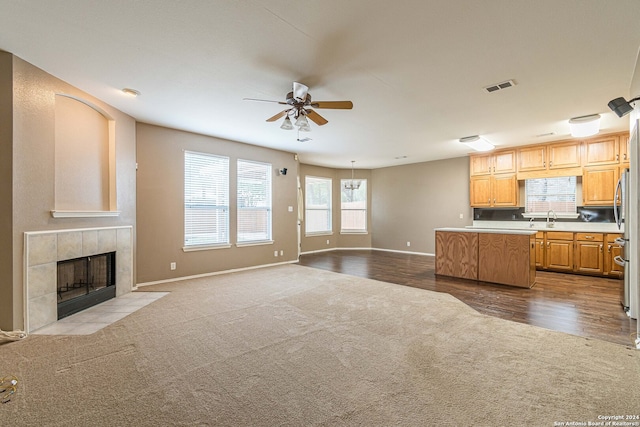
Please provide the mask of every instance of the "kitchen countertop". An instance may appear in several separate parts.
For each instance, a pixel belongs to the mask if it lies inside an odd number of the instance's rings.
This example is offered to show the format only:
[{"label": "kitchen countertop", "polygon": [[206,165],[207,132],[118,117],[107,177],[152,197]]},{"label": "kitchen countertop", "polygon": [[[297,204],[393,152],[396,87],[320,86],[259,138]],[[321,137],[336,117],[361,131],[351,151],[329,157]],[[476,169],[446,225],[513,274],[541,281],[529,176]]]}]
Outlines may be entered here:
[{"label": "kitchen countertop", "polygon": [[454,232],[480,233],[503,234],[531,235],[536,234],[538,230],[532,229],[508,229],[486,228],[475,228],[471,227],[459,228],[447,227],[449,228],[436,228],[435,231]]},{"label": "kitchen countertop", "polygon": [[620,231],[615,223],[598,223],[576,222],[556,222],[554,227],[547,227],[546,221],[533,221],[533,227],[526,221],[473,221],[473,225],[464,227],[475,230],[483,229],[504,230],[522,230],[545,231],[589,232],[594,233],[615,233],[624,234],[624,225]]}]

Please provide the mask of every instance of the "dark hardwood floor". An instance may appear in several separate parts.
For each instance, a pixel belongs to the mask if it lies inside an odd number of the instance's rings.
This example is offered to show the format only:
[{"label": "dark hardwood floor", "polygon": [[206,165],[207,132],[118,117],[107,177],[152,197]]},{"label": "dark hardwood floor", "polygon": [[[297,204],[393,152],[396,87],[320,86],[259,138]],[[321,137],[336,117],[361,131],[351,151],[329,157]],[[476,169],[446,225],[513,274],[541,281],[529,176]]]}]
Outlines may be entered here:
[{"label": "dark hardwood floor", "polygon": [[619,301],[623,280],[538,271],[536,285],[530,289],[518,288],[439,276],[435,276],[435,257],[391,252],[366,250],[335,251],[301,255],[299,264],[306,266],[428,290],[449,293],[481,313],[505,319],[590,338],[598,339],[632,347],[636,331],[636,321],[624,314]]}]

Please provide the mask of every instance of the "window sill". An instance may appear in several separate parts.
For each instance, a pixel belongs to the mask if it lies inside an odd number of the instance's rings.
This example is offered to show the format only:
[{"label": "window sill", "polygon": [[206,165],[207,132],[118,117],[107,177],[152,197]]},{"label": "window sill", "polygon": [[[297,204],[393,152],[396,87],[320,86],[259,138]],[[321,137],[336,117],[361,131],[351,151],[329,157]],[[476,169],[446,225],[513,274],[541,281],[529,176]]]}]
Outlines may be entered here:
[{"label": "window sill", "polygon": [[260,241],[242,242],[236,243],[236,247],[261,246],[259,245],[270,245],[274,244],[274,241],[270,240],[263,240],[265,241]]},{"label": "window sill", "polygon": [[352,234],[357,235],[367,235],[369,231],[365,230],[341,230],[340,233],[342,235],[348,235]]},{"label": "window sill", "polygon": [[[545,219],[548,217],[547,213],[539,213],[534,212],[530,213],[523,213],[522,216],[527,219]],[[578,218],[579,214],[577,213],[556,213],[555,218],[559,219],[573,219]],[[549,217],[550,219],[554,218],[552,213]]]},{"label": "window sill", "polygon": [[316,233],[305,233],[305,237],[326,236],[330,236],[333,235],[333,232],[318,232]]},{"label": "window sill", "polygon": [[219,245],[212,245],[186,246],[182,248],[183,252],[202,251],[207,250],[224,249],[231,248],[231,244],[223,244]]}]

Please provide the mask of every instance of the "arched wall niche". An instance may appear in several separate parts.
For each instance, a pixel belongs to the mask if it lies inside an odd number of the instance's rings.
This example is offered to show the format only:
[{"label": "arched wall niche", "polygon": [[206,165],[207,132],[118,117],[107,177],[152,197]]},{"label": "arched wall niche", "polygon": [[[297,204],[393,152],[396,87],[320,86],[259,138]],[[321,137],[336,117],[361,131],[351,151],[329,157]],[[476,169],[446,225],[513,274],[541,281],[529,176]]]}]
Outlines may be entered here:
[{"label": "arched wall niche", "polygon": [[117,216],[115,170],[115,120],[101,108],[83,99],[68,94],[56,94],[55,99],[55,208],[52,212],[53,217]]}]

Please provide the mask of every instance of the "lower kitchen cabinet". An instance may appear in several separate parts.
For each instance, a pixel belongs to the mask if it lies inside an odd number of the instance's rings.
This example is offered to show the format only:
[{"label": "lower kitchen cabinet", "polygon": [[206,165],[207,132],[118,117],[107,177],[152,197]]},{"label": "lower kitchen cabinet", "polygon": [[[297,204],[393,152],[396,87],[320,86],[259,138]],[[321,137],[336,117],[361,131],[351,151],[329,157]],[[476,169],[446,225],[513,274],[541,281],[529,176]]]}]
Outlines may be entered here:
[{"label": "lower kitchen cabinet", "polygon": [[572,271],[574,264],[574,237],[572,232],[546,232],[546,240],[545,267],[548,269],[558,271]]},{"label": "lower kitchen cabinet", "polygon": [[535,234],[535,264],[537,269],[543,269],[545,261],[545,243],[544,232],[540,231]]},{"label": "lower kitchen cabinet", "polygon": [[576,233],[576,238],[575,271],[581,273],[595,274],[602,275],[604,272],[604,257],[603,234],[597,233]]},{"label": "lower kitchen cabinet", "polygon": [[604,274],[610,277],[615,277],[619,278],[623,276],[624,272],[623,267],[615,263],[614,258],[623,254],[623,248],[617,243],[615,241],[616,238],[622,238],[622,234],[606,234],[606,247],[604,255]]}]

